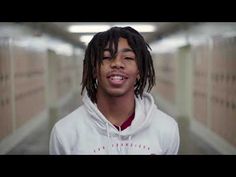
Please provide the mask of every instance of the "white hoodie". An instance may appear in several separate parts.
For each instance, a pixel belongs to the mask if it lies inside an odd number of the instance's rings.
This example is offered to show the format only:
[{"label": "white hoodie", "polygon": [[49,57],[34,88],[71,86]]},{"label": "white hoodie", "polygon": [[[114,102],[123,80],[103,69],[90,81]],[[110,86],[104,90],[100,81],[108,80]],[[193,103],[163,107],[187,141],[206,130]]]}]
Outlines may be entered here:
[{"label": "white hoodie", "polygon": [[120,131],[107,120],[97,107],[97,105],[92,103],[87,94],[83,97],[83,102],[84,104],[64,118],[57,122],[53,128],[51,133],[49,153],[52,154],[177,154],[179,146],[179,131],[178,126],[175,120],[166,114],[162,112],[157,108],[151,95],[147,93],[143,93],[143,98],[135,98],[135,116],[130,126],[125,129]]}]

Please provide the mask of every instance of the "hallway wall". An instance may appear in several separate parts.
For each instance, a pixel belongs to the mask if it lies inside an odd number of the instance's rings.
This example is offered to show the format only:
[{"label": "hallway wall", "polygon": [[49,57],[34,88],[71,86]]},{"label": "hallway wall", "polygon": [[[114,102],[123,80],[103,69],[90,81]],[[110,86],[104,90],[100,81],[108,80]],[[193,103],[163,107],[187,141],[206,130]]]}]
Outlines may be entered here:
[{"label": "hallway wall", "polygon": [[[212,146],[221,153],[226,154],[232,154],[236,153],[236,145],[235,141],[236,129],[236,111],[235,107],[236,103],[236,61],[235,57],[236,41],[236,26],[235,24],[221,24],[214,23],[212,24],[207,23],[195,26],[190,29],[174,34],[168,38],[168,37],[161,42],[152,45],[157,75],[157,85],[153,92],[160,107],[178,119],[184,119],[188,121],[190,126],[191,131],[200,137],[206,142]],[[209,29],[214,29],[211,34]],[[170,44],[165,46],[165,50],[163,50],[166,43]],[[177,43],[181,41],[179,46]],[[169,45],[174,43],[175,45]]]},{"label": "hallway wall", "polygon": [[[46,120],[55,123],[59,118],[75,109],[80,103],[81,98],[80,93],[80,85],[82,74],[82,64],[83,50],[75,47],[67,43],[43,34],[41,36],[35,35],[34,30],[21,25],[9,23],[4,23],[4,25],[0,25],[0,32],[5,32],[0,34],[0,91],[1,95],[0,108],[0,154],[7,152]],[[14,29],[13,31],[7,29]]]}]

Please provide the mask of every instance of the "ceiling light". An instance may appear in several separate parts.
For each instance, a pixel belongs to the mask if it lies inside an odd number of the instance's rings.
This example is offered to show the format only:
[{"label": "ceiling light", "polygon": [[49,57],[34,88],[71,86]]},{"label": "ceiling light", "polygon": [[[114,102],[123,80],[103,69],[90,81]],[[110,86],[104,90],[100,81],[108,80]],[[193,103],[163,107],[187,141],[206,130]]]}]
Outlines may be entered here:
[{"label": "ceiling light", "polygon": [[95,33],[108,30],[110,26],[108,25],[71,25],[73,26],[69,26],[68,31],[72,33]]},{"label": "ceiling light", "polygon": [[146,32],[152,32],[156,31],[156,27],[152,25],[141,25],[137,24],[131,25],[118,25],[120,24],[114,26],[124,27],[129,26],[133,28],[139,32],[141,33]]}]

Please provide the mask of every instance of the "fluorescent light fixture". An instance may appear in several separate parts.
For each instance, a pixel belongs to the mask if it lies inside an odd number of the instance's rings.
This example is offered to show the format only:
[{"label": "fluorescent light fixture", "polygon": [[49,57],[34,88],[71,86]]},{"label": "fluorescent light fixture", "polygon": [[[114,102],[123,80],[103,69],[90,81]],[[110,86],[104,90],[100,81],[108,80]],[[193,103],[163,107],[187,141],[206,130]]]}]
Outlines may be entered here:
[{"label": "fluorescent light fixture", "polygon": [[114,25],[117,26],[122,27],[129,26],[133,28],[139,32],[141,33],[146,32],[152,32],[156,31],[156,27],[152,25],[141,25],[137,24],[131,25],[133,24],[129,25],[128,24],[126,25],[121,25],[117,24],[119,25]]},{"label": "fluorescent light fixture", "polygon": [[83,35],[80,37],[80,41],[85,43],[87,45],[93,37],[93,35]]},{"label": "fluorescent light fixture", "polygon": [[108,25],[71,25],[73,26],[69,26],[68,31],[72,33],[95,33],[108,30],[110,26]]},{"label": "fluorescent light fixture", "polygon": [[[73,26],[69,26],[68,31],[72,33],[95,33],[108,30],[111,27],[110,25],[71,25]],[[121,27],[129,26],[135,29],[139,32],[154,32],[156,30],[156,26],[150,25],[134,24],[116,24],[111,26],[118,26]]]}]

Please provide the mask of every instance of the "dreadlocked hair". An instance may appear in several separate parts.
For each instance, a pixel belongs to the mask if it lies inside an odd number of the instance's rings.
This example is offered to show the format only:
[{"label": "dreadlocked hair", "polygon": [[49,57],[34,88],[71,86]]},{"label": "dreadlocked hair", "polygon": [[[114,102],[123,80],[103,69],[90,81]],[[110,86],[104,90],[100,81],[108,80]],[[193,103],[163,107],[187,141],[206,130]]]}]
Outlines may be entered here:
[{"label": "dreadlocked hair", "polygon": [[87,47],[85,52],[85,56],[83,62],[83,73],[81,85],[82,87],[81,95],[86,87],[88,95],[92,102],[96,102],[96,98],[97,88],[98,87],[96,79],[96,72],[100,67],[102,62],[104,49],[107,45],[112,57],[116,55],[118,46],[119,38],[125,38],[128,42],[129,45],[133,50],[136,56],[136,60],[139,72],[140,78],[136,81],[134,93],[135,93],[136,97],[140,96],[142,98],[143,93],[148,81],[147,92],[150,92],[152,88],[155,84],[155,72],[151,55],[149,51],[150,47],[145,41],[141,34],[132,28],[130,27],[114,27],[104,32],[97,33],[89,43]]}]

